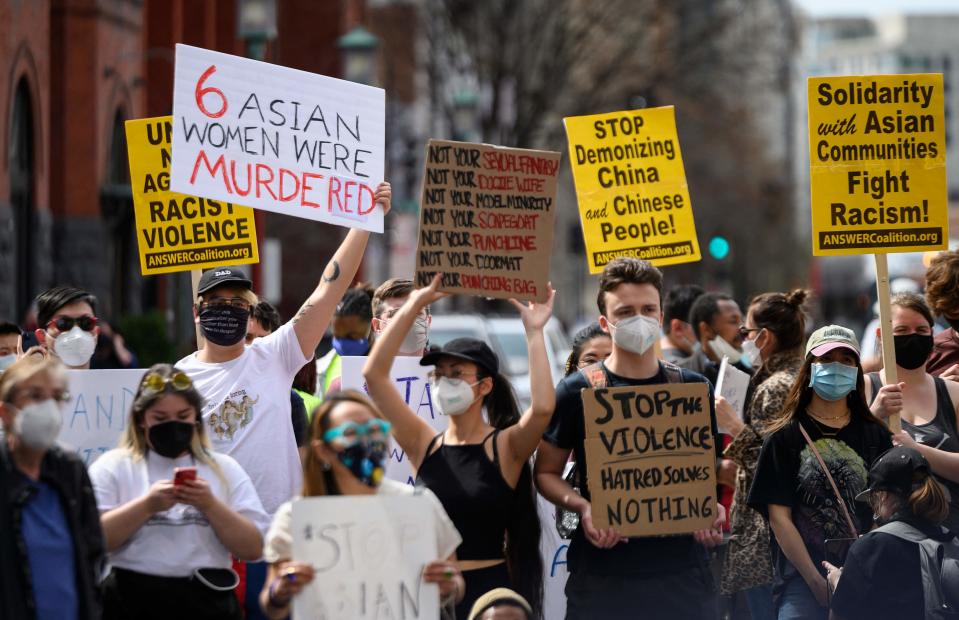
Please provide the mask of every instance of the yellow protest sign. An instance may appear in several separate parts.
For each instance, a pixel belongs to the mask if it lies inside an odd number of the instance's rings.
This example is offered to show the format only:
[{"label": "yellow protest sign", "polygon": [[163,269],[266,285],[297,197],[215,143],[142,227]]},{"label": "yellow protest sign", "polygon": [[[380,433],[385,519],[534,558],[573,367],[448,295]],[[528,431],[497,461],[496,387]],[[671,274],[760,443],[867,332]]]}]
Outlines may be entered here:
[{"label": "yellow protest sign", "polygon": [[948,223],[943,78],[941,74],[914,74],[809,78],[808,91],[813,255],[867,254],[948,249]]},{"label": "yellow protest sign", "polygon": [[209,268],[219,266],[257,263],[259,259],[253,210],[248,207],[176,193],[169,191],[169,172],[171,157],[172,116],[127,121],[125,125],[136,226],[142,275],[151,275]]},{"label": "yellow protest sign", "polygon": [[701,257],[677,134],[674,107],[657,108],[564,118],[590,273],[599,273],[609,261],[622,256],[641,258],[659,266],[697,261]]}]

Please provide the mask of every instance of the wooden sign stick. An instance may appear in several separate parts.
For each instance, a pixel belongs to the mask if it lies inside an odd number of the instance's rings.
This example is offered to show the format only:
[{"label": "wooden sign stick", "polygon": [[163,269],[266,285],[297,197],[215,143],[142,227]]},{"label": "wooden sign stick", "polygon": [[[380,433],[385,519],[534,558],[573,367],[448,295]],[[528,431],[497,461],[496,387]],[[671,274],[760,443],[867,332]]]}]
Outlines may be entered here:
[{"label": "wooden sign stick", "polygon": [[[898,383],[891,312],[891,300],[888,269],[887,254],[876,254],[875,256],[876,275],[883,362],[883,371],[885,378],[885,383],[889,385]],[[898,433],[901,429],[900,416],[896,414],[891,416],[887,420],[888,428],[894,433]]]},{"label": "wooden sign stick", "polygon": [[[197,269],[191,271],[192,296],[191,301],[191,307],[195,304],[198,297],[198,287],[200,279],[202,275],[202,270]],[[197,350],[201,350],[204,344],[204,340],[198,323],[195,323],[195,329],[197,345]]]}]

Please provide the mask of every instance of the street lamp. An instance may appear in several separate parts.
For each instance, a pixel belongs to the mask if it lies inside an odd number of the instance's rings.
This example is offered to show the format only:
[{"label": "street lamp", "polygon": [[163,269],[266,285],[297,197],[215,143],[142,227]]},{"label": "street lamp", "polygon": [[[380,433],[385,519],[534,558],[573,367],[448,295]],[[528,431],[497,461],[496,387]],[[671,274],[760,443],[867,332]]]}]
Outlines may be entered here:
[{"label": "street lamp", "polygon": [[277,38],[276,0],[239,0],[239,5],[237,29],[239,38],[245,41],[247,46],[246,51],[248,57],[259,60],[266,59],[266,43]]},{"label": "street lamp", "polygon": [[354,82],[367,85],[373,85],[376,80],[376,51],[380,40],[373,34],[361,26],[357,26],[349,32],[338,39],[337,46],[342,53],[343,75],[344,79]]}]

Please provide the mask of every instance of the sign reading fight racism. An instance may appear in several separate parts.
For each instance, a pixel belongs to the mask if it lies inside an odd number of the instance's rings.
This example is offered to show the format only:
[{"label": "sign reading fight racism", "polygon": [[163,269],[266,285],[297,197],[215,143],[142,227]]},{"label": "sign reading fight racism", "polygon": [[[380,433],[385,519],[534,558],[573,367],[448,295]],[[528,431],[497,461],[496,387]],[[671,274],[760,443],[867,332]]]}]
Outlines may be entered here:
[{"label": "sign reading fight racism", "polygon": [[421,573],[429,562],[449,556],[455,549],[437,549],[434,512],[429,499],[423,496],[381,496],[315,497],[295,500],[292,513],[293,560],[312,564],[316,576],[293,601],[293,617],[332,620],[382,619],[439,620],[439,589],[437,585],[422,582]]},{"label": "sign reading fight racism", "polygon": [[691,533],[711,526],[716,517],[715,452],[706,384],[692,383],[593,389],[583,389],[582,394],[586,427],[586,450],[588,485],[591,496],[593,523],[598,529],[614,528],[622,535],[631,537]]},{"label": "sign reading fight racism", "polygon": [[153,275],[219,266],[255,263],[259,260],[254,218],[251,208],[169,191],[169,169],[171,158],[172,116],[126,121],[125,127],[142,275]]},{"label": "sign reading fight racism", "polygon": [[553,239],[557,175],[561,153],[518,149],[479,144],[431,140],[428,145],[417,252],[415,283],[426,287],[437,272],[443,273],[441,290],[499,298],[545,301],[548,296],[549,265]]},{"label": "sign reading fight racism", "polygon": [[565,118],[571,161],[590,273],[600,273],[608,262],[618,257],[633,257],[647,260],[656,265],[666,265],[697,261],[701,257],[679,144],[673,106],[586,116]]},{"label": "sign reading fight racism", "polygon": [[117,446],[121,436],[126,427],[132,404],[141,380],[145,373],[146,369],[123,369],[119,370],[67,370],[70,399],[64,406],[62,424],[58,440],[67,449],[74,450],[88,467],[101,455]]},{"label": "sign reading fight racism", "polygon": [[817,255],[857,254],[945,250],[948,242],[948,223],[943,79],[941,74],[916,74],[809,78],[808,91],[813,253]]},{"label": "sign reading fight racism", "polygon": [[[433,366],[420,366],[418,357],[404,356],[396,356],[390,372],[396,388],[412,411],[431,425],[439,433],[445,431],[448,425],[448,419],[434,410],[431,395],[428,373],[433,370]],[[399,446],[391,434],[390,441],[390,456],[386,465],[386,477],[400,482],[414,484],[413,472],[406,454]],[[369,394],[362,373],[367,357],[363,356],[343,356],[342,361],[342,374],[341,385],[343,389],[350,389]]]},{"label": "sign reading fight racism", "polygon": [[376,232],[383,231],[383,211],[375,205],[374,192],[384,175],[385,137],[385,91],[346,81],[184,45],[177,44],[173,110],[174,126],[171,189],[226,202],[240,202],[259,209]]}]

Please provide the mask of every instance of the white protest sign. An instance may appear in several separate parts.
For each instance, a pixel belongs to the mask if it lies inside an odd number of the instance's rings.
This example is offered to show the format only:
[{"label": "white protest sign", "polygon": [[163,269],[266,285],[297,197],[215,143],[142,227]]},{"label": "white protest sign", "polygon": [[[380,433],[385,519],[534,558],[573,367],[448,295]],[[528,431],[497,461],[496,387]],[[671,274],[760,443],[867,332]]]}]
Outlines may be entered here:
[{"label": "white protest sign", "polygon": [[63,422],[58,440],[66,448],[75,450],[88,467],[102,454],[116,447],[125,428],[139,383],[145,374],[145,369],[126,369],[122,370],[67,370],[70,399],[63,409]]},{"label": "white protest sign", "polygon": [[[433,366],[421,366],[419,362],[420,358],[411,356],[396,356],[390,374],[396,388],[410,408],[420,417],[426,421],[439,433],[444,431],[448,425],[448,419],[434,410],[431,398],[428,373],[433,370]],[[350,389],[368,393],[362,371],[367,359],[365,356],[343,356],[342,361],[342,372],[341,383],[342,389]],[[413,472],[405,453],[391,436],[390,455],[386,468],[386,477],[404,483],[414,484]]]},{"label": "white protest sign", "polygon": [[293,560],[312,564],[316,576],[293,601],[293,617],[329,620],[386,619],[439,620],[439,590],[437,585],[424,583],[420,575],[427,564],[441,557],[448,557],[453,550],[437,550],[434,513],[429,499],[423,496],[375,496],[310,497],[294,501],[292,512]]},{"label": "white protest sign", "polygon": [[[733,406],[740,419],[744,419],[747,392],[750,380],[750,375],[738,369],[728,362],[728,358],[724,356],[721,362],[715,392],[720,395]],[[727,434],[729,430],[720,425],[718,431]]]},{"label": "white protest sign", "polygon": [[[383,211],[375,205],[374,192],[384,176],[385,146],[385,90],[186,45],[176,45],[173,109],[174,126],[170,190],[293,216],[376,232],[383,232]],[[196,230],[183,232],[196,236]]]}]

